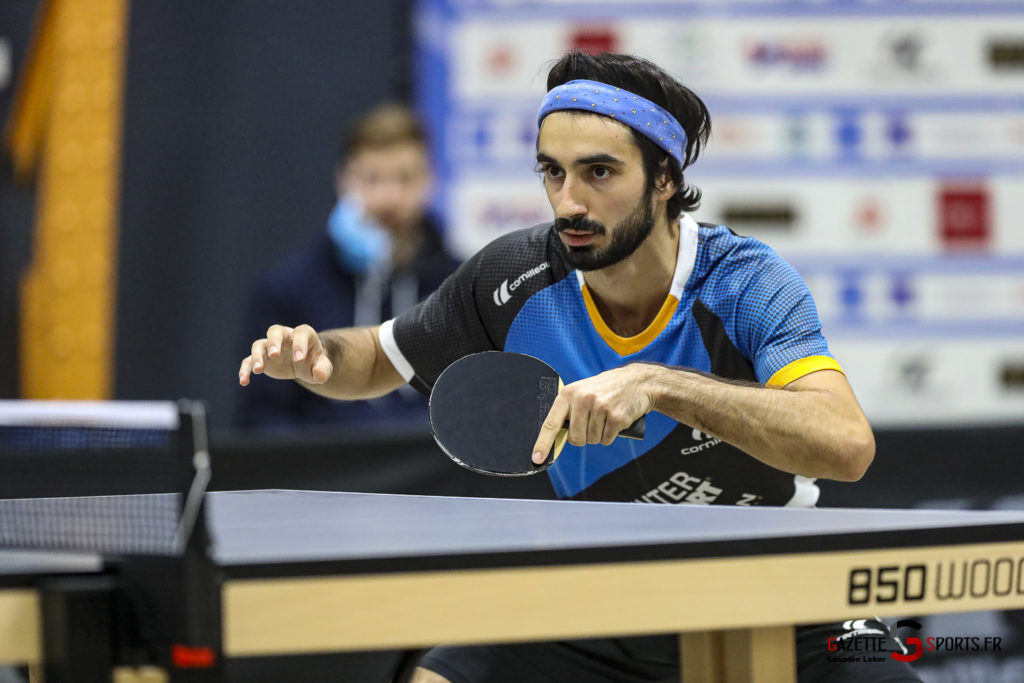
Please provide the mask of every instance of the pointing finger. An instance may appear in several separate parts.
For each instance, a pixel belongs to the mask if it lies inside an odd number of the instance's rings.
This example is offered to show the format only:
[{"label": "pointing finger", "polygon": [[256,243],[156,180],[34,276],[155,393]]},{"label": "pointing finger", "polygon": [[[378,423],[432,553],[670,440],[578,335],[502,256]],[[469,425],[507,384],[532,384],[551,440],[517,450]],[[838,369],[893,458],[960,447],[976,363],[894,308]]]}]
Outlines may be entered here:
[{"label": "pointing finger", "polygon": [[239,371],[239,382],[241,386],[246,386],[250,383],[251,367],[252,362],[251,355],[242,360]]},{"label": "pointing finger", "polygon": [[560,393],[555,399],[550,410],[544,420],[537,439],[533,448],[532,460],[535,465],[541,465],[546,461],[569,414],[569,401]]}]

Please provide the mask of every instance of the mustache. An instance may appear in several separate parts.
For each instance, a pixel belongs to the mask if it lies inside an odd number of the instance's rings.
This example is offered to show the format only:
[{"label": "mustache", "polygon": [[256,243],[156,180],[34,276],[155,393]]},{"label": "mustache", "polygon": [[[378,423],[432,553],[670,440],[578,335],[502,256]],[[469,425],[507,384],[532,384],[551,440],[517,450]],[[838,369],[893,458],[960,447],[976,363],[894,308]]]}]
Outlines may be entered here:
[{"label": "mustache", "polygon": [[556,218],[554,222],[554,230],[559,233],[569,230],[583,232],[588,232],[600,235],[604,235],[607,232],[605,226],[599,222],[591,220],[582,216],[575,216],[571,218]]}]

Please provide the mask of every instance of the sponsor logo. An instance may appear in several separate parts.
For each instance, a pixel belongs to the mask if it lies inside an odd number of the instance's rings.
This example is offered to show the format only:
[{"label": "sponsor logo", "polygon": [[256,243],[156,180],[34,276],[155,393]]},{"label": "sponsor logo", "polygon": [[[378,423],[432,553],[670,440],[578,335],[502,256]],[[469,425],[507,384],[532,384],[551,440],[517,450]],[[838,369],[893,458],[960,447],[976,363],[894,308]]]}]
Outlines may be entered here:
[{"label": "sponsor logo", "polygon": [[987,187],[983,185],[969,185],[952,184],[939,187],[938,196],[940,239],[946,248],[968,247],[973,248],[986,246],[991,241],[993,212]]},{"label": "sponsor logo", "polygon": [[707,434],[697,429],[693,429],[692,434],[692,439],[699,443],[694,446],[681,449],[680,452],[683,455],[695,454],[716,446],[723,442],[722,440]]},{"label": "sponsor logo", "polygon": [[791,231],[797,226],[798,214],[796,207],[790,203],[784,202],[755,202],[746,201],[741,203],[730,203],[723,205],[721,212],[723,222],[739,232],[746,230],[767,229],[786,231]]},{"label": "sponsor logo", "polygon": [[902,662],[914,662],[922,658],[925,652],[973,652],[1002,650],[1002,638],[997,636],[974,636],[968,635],[924,637],[921,633],[922,625],[914,619],[900,619],[890,626],[879,620],[871,619],[844,621],[842,635],[827,637],[826,650],[837,655],[828,657],[829,662],[866,662],[883,663],[890,659]]},{"label": "sponsor logo", "polygon": [[493,295],[493,300],[496,306],[502,306],[510,300],[514,292],[522,283],[549,268],[550,264],[546,261],[523,273],[510,282],[508,279],[504,280],[499,287],[494,290]]},{"label": "sponsor logo", "polygon": [[875,197],[864,197],[855,208],[853,218],[853,222],[860,231],[865,234],[874,234],[886,227],[886,217],[884,209],[879,198]]},{"label": "sponsor logo", "polygon": [[915,30],[899,30],[883,34],[880,43],[880,58],[874,61],[870,68],[871,76],[890,81],[914,81],[923,82],[934,81],[940,74],[941,70],[932,56],[930,45],[934,43],[923,32]]},{"label": "sponsor logo", "polygon": [[[723,497],[723,489],[713,485],[710,477],[695,476],[683,471],[678,471],[632,502],[644,503],[677,504],[684,503],[710,505]],[[759,505],[763,496],[749,493],[740,493],[738,497],[732,492],[728,492],[723,499],[724,502],[746,506]]]},{"label": "sponsor logo", "polygon": [[842,110],[836,114],[834,133],[834,142],[838,153],[845,159],[854,159],[859,157],[862,153],[865,134],[860,110]]},{"label": "sponsor logo", "polygon": [[905,273],[894,273],[890,279],[888,295],[890,300],[895,306],[898,309],[904,310],[909,308],[916,298],[915,288],[910,275]]},{"label": "sponsor logo", "polygon": [[[916,349],[912,348],[895,354],[886,361],[887,375],[891,381],[891,388],[900,395],[924,398],[935,395],[939,388],[937,384],[937,370],[941,364],[933,351],[925,348]],[[898,283],[894,280],[892,284],[894,288],[889,294],[890,299],[897,307],[901,306],[896,299]],[[909,310],[913,303],[912,295],[903,310]]]},{"label": "sponsor logo", "polygon": [[924,40],[920,34],[912,32],[890,34],[885,40],[889,61],[892,66],[904,72],[917,72],[921,67],[922,63],[921,56],[924,46]]},{"label": "sponsor logo", "polygon": [[1014,37],[990,39],[987,48],[989,65],[995,72],[1019,71],[1024,70],[1024,37]]},{"label": "sponsor logo", "polygon": [[885,137],[890,145],[890,151],[896,153],[903,152],[908,150],[913,139],[914,135],[909,117],[902,113],[895,112],[888,115],[885,125]]},{"label": "sponsor logo", "polygon": [[824,42],[816,39],[800,39],[755,40],[746,43],[745,52],[748,63],[760,68],[787,68],[794,71],[810,72],[823,70],[828,61],[828,53]]},{"label": "sponsor logo", "polygon": [[1024,361],[1019,362],[1013,361],[1004,361],[999,376],[1001,384],[1004,390],[1017,391],[1024,390]]},{"label": "sponsor logo", "polygon": [[670,503],[711,504],[717,499],[723,490],[712,485],[709,479],[704,479],[681,471],[674,474],[666,480],[640,497],[633,502],[662,503]]},{"label": "sponsor logo", "polygon": [[510,45],[504,44],[498,44],[491,47],[489,54],[486,56],[485,63],[490,74],[495,77],[505,77],[513,70],[517,62],[515,50]]},{"label": "sponsor logo", "polygon": [[569,47],[587,54],[598,54],[606,52],[618,52],[620,41],[616,29],[611,26],[582,26],[575,29],[569,37]]}]

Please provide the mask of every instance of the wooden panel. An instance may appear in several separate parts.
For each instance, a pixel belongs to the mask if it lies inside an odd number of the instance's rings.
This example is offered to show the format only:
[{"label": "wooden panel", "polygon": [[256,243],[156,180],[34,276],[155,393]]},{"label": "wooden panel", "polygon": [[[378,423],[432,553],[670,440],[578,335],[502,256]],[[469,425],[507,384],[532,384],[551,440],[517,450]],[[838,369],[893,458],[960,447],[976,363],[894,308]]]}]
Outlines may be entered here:
[{"label": "wooden panel", "polygon": [[538,639],[733,629],[871,617],[880,612],[921,614],[1023,607],[1024,584],[1002,594],[967,591],[959,600],[942,599],[931,582],[919,600],[849,605],[851,571],[864,567],[926,565],[935,569],[953,563],[995,562],[997,558],[1024,558],[1024,542],[832,553],[491,570],[476,570],[339,577],[229,581],[224,588],[225,653],[234,656],[276,653],[425,646],[437,643],[483,643]]}]

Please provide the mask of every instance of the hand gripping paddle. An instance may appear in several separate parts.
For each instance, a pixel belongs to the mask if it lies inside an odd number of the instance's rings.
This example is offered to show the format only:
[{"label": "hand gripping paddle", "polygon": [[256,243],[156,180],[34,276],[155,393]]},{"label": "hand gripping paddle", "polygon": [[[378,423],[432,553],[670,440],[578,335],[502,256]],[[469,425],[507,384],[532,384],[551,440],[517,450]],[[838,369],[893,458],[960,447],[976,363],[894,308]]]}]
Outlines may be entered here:
[{"label": "hand gripping paddle", "polygon": [[[535,465],[531,459],[532,451],[543,422],[563,384],[557,373],[543,361],[528,355],[507,352],[489,351],[469,355],[459,359],[442,372],[432,390],[429,402],[430,422],[435,439],[443,451],[459,465],[479,473],[501,476],[525,476],[542,471],[552,464],[567,441],[567,428],[560,431],[550,454],[543,464]],[[618,435],[634,439],[643,439],[645,427],[644,415]]]}]

